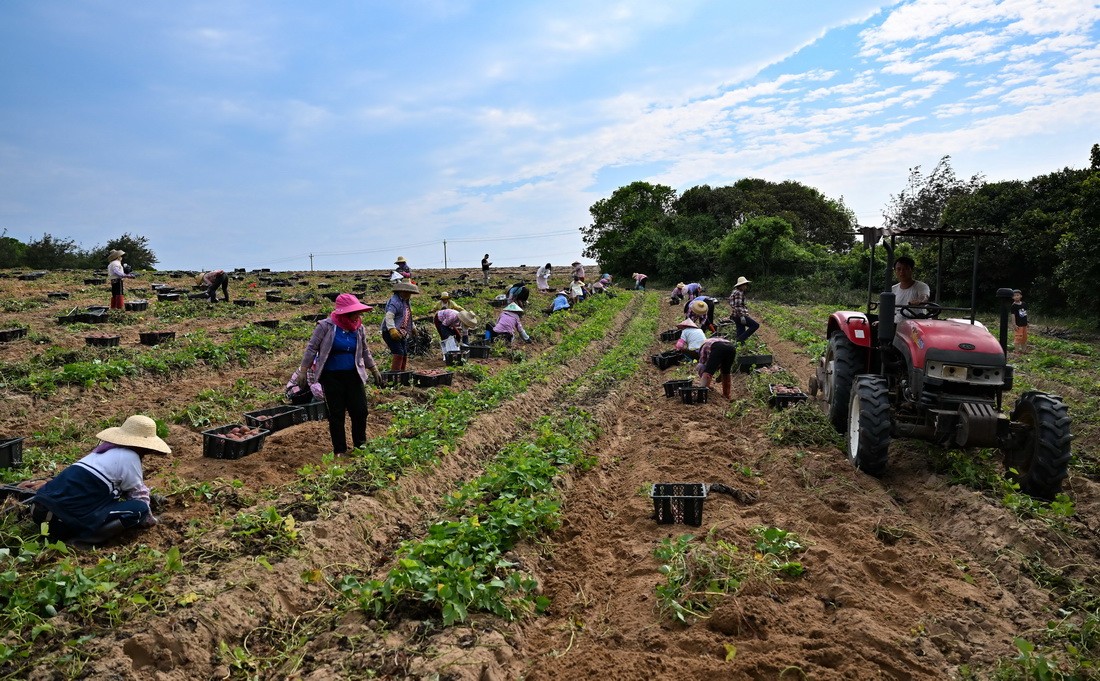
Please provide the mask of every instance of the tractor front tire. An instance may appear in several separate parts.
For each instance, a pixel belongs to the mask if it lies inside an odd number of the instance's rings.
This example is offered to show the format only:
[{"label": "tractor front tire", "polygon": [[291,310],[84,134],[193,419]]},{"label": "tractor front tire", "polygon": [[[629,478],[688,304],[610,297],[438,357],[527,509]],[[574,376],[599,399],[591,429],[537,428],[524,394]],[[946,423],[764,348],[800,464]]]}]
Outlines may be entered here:
[{"label": "tractor front tire", "polygon": [[886,470],[892,425],[891,408],[888,383],[885,377],[874,375],[861,375],[856,377],[851,393],[848,413],[846,437],[846,453],[854,467],[872,476],[879,476]]},{"label": "tractor front tire", "polygon": [[1053,500],[1062,488],[1062,483],[1068,474],[1068,466],[1071,456],[1071,420],[1068,414],[1068,408],[1059,396],[1036,391],[1027,391],[1018,398],[1011,415],[1011,421],[1022,423],[1028,427],[1026,436],[1003,450],[1006,470],[1016,470],[1015,478],[1022,492],[1039,499]]},{"label": "tractor front tire", "polygon": [[821,386],[828,404],[828,418],[838,433],[844,433],[848,423],[848,412],[852,385],[857,372],[858,356],[856,346],[840,331],[834,331],[829,338],[825,359],[825,385]]}]

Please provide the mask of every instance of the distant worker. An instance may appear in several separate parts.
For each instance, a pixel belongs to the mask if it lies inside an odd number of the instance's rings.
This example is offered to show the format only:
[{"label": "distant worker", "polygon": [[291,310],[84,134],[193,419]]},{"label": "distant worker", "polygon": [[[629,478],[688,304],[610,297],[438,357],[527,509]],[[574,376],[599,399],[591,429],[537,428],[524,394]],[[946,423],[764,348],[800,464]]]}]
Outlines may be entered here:
[{"label": "distant worker", "polygon": [[411,279],[413,275],[405,257],[400,256],[396,259],[394,271],[400,274],[404,279]]},{"label": "distant worker", "polygon": [[440,336],[443,353],[460,351],[459,342],[468,343],[469,330],[477,326],[478,318],[473,312],[444,309],[433,314],[433,322]]},{"label": "distant worker", "polygon": [[522,307],[526,305],[528,301],[530,292],[525,282],[520,281],[509,288],[506,294],[506,301],[509,303],[515,302]]},{"label": "distant worker", "polygon": [[759,329],[759,324],[749,314],[746,301],[745,294],[751,281],[741,275],[737,281],[728,299],[731,309],[731,318],[736,327],[736,339],[737,343],[743,343]]},{"label": "distant worker", "polygon": [[228,286],[229,282],[229,275],[224,271],[219,269],[196,275],[196,284],[207,287],[206,295],[207,295],[209,302],[217,302],[217,291],[219,287],[223,290],[224,301],[229,302]]},{"label": "distant worker", "polygon": [[550,290],[549,283],[549,278],[552,272],[551,263],[547,262],[545,265],[539,268],[536,273],[536,283],[537,287],[540,292],[547,292]]},{"label": "distant worker", "polygon": [[117,309],[121,310],[125,308],[123,290],[123,279],[134,278],[135,275],[126,271],[121,261],[125,255],[125,251],[119,250],[111,250],[108,255],[109,260],[107,269],[111,287],[110,309]]},{"label": "distant worker", "polygon": [[677,324],[677,328],[681,330],[680,337],[676,340],[675,348],[693,359],[699,359],[699,349],[706,340],[705,334],[692,319],[686,319]]},{"label": "distant worker", "polygon": [[489,260],[489,255],[490,254],[486,253],[481,261],[481,267],[483,275],[483,280],[485,285],[489,285],[490,278],[489,271],[492,264]]},{"label": "distant worker", "polygon": [[669,305],[677,305],[682,301],[685,295],[684,289],[687,285],[683,282],[680,282],[675,285],[670,294]]},{"label": "distant worker", "polygon": [[1016,352],[1026,352],[1028,339],[1028,326],[1029,322],[1027,309],[1023,299],[1022,291],[1018,289],[1013,289],[1013,302],[1011,306],[1011,312],[1014,329],[1014,339],[1013,350]]},{"label": "distant worker", "polygon": [[699,349],[698,365],[696,371],[701,376],[700,386],[709,387],[717,373],[721,372],[721,383],[723,396],[728,399],[731,397],[731,379],[733,362],[736,356],[736,347],[727,339],[714,337],[703,342]]},{"label": "distant worker", "polygon": [[462,311],[466,308],[454,301],[448,291],[442,291],[439,296],[439,301],[436,310],[452,309],[458,311]]},{"label": "distant worker", "polygon": [[510,303],[503,309],[497,322],[492,329],[491,335],[494,340],[499,337],[504,338],[507,344],[511,344],[515,336],[518,335],[523,339],[525,343],[532,343],[531,338],[524,329],[521,322],[521,317],[525,311],[518,305],[514,303]]},{"label": "distant worker", "polygon": [[570,308],[569,293],[565,289],[557,292],[552,302],[551,313],[569,309]]},{"label": "distant worker", "polygon": [[392,355],[391,366],[391,371],[405,371],[407,367],[408,349],[408,341],[413,332],[410,299],[412,295],[421,293],[418,286],[409,282],[404,281],[393,284],[393,293],[386,305],[384,318],[381,325],[381,331],[382,337]]},{"label": "distant worker", "polygon": [[930,289],[927,284],[914,278],[915,261],[907,256],[902,256],[896,259],[894,267],[894,273],[899,283],[892,285],[892,291],[895,296],[895,323],[900,322],[903,318],[901,311],[902,306],[922,306],[929,301]]},{"label": "distant worker", "polygon": [[604,292],[612,285],[612,274],[604,273],[593,285],[594,292]]},{"label": "distant worker", "polygon": [[714,324],[714,309],[717,299],[709,296],[700,296],[690,302],[685,304],[685,313],[687,317],[696,323],[700,329],[712,333],[717,330]]},{"label": "distant worker", "polygon": [[635,282],[635,290],[646,290],[645,285],[648,275],[641,273],[634,273],[631,275]]},{"label": "distant worker", "polygon": [[571,303],[575,304],[584,300],[587,294],[587,291],[585,286],[583,280],[576,276],[575,275],[569,289]]},{"label": "distant worker", "polygon": [[585,269],[581,262],[575,261],[570,265],[573,269],[571,275],[572,276],[578,278],[582,281],[585,281],[585,275],[586,277]]}]

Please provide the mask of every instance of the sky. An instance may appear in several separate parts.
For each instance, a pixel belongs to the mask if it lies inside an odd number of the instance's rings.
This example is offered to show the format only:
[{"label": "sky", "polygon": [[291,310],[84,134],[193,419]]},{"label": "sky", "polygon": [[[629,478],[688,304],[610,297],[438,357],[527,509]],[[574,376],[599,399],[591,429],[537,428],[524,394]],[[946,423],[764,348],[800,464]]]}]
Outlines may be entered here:
[{"label": "sky", "polygon": [[24,242],[49,234],[91,248],[126,233],[147,238],[163,269],[357,270],[387,268],[400,254],[415,268],[477,268],[485,252],[498,267],[586,261],[580,229],[591,223],[590,206],[635,180],[666,185],[679,192],[704,184],[717,188],[747,177],[799,181],[847,204],[862,225],[879,225],[890,198],[903,190],[912,166],[929,171],[947,154],[958,177],[980,174],[988,181],[1028,178],[1066,168],[1088,167],[1090,146],[1100,141],[1100,3],[1087,0],[787,0],[572,1],[378,0],[303,2],[284,0],[3,0],[0,4],[0,232]]}]

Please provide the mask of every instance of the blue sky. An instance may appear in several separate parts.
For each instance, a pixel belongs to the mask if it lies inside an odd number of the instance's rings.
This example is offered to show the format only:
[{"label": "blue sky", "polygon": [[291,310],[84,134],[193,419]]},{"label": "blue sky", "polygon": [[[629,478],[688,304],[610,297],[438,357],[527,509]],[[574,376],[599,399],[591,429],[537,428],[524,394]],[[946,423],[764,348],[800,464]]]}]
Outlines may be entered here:
[{"label": "blue sky", "polygon": [[497,265],[565,264],[581,256],[580,228],[590,223],[589,206],[627,183],[641,179],[683,190],[702,184],[724,186],[745,177],[801,181],[847,203],[863,225],[877,225],[891,195],[902,191],[912,165],[929,170],[946,154],[960,177],[981,173],[989,180],[1023,179],[1067,167],[1087,167],[1091,145],[1100,141],[1100,3],[1080,0],[748,1],[492,2],[435,0],[294,2],[275,0],[4,0],[0,7],[0,230],[24,242],[47,233],[91,247],[127,232],[147,236],[164,269],[232,268],[309,269],[351,269],[382,268],[403,254],[413,267],[443,267],[445,239],[450,267],[475,267],[486,250]]}]

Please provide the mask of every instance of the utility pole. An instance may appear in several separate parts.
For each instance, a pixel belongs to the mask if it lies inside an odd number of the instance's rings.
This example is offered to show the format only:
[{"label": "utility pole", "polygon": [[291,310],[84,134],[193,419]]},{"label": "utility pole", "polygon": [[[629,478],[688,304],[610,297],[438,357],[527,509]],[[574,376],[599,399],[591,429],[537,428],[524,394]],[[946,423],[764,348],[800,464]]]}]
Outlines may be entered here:
[{"label": "utility pole", "polygon": [[310,268],[311,274],[314,270],[313,260],[314,256],[311,252],[309,255],[311,266],[310,264]]},{"label": "utility pole", "polygon": [[447,261],[447,253],[446,244],[447,244],[446,240],[443,240],[444,267],[445,272],[448,268]]}]

